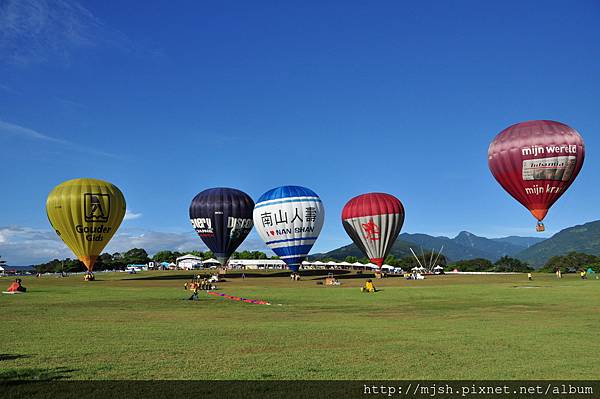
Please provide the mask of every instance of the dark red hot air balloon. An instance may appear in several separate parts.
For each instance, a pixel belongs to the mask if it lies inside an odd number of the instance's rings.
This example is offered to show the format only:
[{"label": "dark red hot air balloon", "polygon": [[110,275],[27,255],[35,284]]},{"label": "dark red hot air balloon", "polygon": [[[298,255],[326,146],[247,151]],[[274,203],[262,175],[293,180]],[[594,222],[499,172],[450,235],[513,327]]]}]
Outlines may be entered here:
[{"label": "dark red hot air balloon", "polygon": [[496,136],[490,145],[488,152],[488,162],[490,170],[496,179],[507,192],[528,209],[538,221],[537,231],[544,231],[543,220],[549,209],[572,184],[582,167],[585,154],[584,142],[580,134],[572,128],[562,123],[548,120],[535,120],[516,124],[509,127]]},{"label": "dark red hot air balloon", "polygon": [[342,213],[342,221],[344,229],[354,242],[370,260],[380,268],[391,249],[403,225],[405,213],[402,203],[395,197],[389,194],[381,193],[369,193],[352,198],[344,207]]}]

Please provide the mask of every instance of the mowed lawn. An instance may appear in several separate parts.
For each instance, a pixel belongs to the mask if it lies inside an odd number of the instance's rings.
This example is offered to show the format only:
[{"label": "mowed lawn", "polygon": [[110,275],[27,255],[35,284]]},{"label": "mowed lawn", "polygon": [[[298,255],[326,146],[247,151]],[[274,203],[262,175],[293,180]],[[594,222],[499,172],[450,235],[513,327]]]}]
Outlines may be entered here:
[{"label": "mowed lawn", "polygon": [[[600,374],[600,280],[585,281],[572,274],[558,281],[554,275],[535,274],[533,282],[524,275],[467,276],[433,276],[424,281],[406,281],[400,277],[374,281],[380,292],[365,295],[358,290],[365,278],[346,278],[338,288],[317,285],[323,276],[304,277],[301,282],[292,282],[286,277],[249,277],[245,279],[227,276],[227,282],[219,284],[219,292],[270,301],[272,306],[247,304],[201,294],[200,301],[184,300],[190,295],[182,288],[190,272],[146,272],[135,275],[98,273],[98,281],[85,283],[80,275],[63,278],[51,276],[23,278],[28,294],[0,297],[0,379],[389,379],[597,379]],[[2,278],[0,284],[4,290],[9,284],[10,278]]]}]

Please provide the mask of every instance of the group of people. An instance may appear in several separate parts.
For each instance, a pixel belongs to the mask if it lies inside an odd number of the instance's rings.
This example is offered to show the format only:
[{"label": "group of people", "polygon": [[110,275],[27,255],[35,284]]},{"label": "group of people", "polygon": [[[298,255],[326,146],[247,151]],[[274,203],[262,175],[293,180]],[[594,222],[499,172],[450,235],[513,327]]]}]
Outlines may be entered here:
[{"label": "group of people", "polygon": [[404,276],[406,280],[424,280],[425,278],[422,274],[416,271],[412,271],[411,273],[405,273]]},{"label": "group of people", "polygon": [[87,281],[94,281],[95,279],[94,273],[88,272],[84,275],[84,280]]},{"label": "group of people", "polygon": [[6,292],[13,293],[22,293],[26,292],[26,288],[22,285],[22,280],[18,277],[8,288]]},{"label": "group of people", "polygon": [[[581,269],[579,272],[580,278],[584,280],[588,279],[588,271],[591,269],[585,270],[586,269]],[[560,268],[557,268],[555,273],[557,278],[560,279],[562,278],[562,272]],[[594,276],[593,269],[591,271],[593,277],[593,274]]]},{"label": "group of people", "polygon": [[208,278],[196,279],[191,282],[186,282],[183,289],[192,291],[192,295],[187,299],[192,300],[197,300],[199,299],[198,295],[200,290],[206,291],[213,290],[217,289],[216,285],[212,284]]},{"label": "group of people", "polygon": [[290,277],[292,281],[300,281],[300,274],[298,273],[291,273]]},{"label": "group of people", "polygon": [[562,273],[560,268],[557,268],[556,273],[555,273],[557,278],[560,279],[562,278]]}]

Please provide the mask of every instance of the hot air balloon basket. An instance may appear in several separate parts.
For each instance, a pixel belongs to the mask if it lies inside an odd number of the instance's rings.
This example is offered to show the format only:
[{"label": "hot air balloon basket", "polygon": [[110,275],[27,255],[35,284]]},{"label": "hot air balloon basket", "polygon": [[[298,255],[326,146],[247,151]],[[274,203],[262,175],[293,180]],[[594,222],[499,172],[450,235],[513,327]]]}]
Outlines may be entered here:
[{"label": "hot air balloon basket", "polygon": [[539,232],[543,232],[545,231],[545,227],[543,223],[542,222],[538,222],[536,226],[536,231]]}]

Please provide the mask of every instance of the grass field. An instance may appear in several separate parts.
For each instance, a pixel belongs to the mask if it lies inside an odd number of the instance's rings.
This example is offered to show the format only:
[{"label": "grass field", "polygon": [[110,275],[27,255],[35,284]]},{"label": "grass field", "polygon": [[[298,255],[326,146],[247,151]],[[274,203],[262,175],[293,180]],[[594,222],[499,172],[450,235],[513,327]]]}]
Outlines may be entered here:
[{"label": "grass field", "polygon": [[[400,278],[377,279],[377,294],[362,294],[359,289],[365,278],[344,278],[340,287],[327,287],[315,284],[322,276],[305,277],[301,282],[291,282],[289,278],[258,275],[244,279],[226,276],[227,282],[219,284],[219,292],[270,301],[273,306],[247,304],[201,294],[201,301],[186,301],[189,294],[182,289],[190,272],[148,272],[135,275],[98,273],[98,281],[85,283],[80,275],[61,279],[53,276],[23,278],[28,294],[0,297],[0,379],[399,379],[596,379],[600,373],[600,280],[583,281],[571,274],[559,281],[552,275],[536,274],[531,282],[523,275],[465,276],[435,276],[423,281],[407,281]],[[0,284],[4,290],[11,279],[2,278]]]}]

